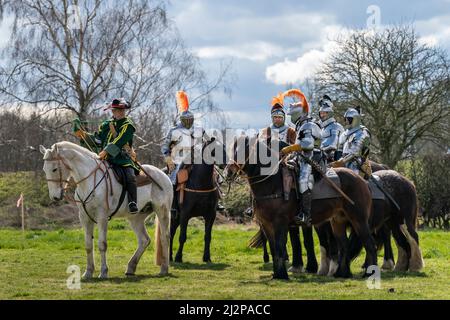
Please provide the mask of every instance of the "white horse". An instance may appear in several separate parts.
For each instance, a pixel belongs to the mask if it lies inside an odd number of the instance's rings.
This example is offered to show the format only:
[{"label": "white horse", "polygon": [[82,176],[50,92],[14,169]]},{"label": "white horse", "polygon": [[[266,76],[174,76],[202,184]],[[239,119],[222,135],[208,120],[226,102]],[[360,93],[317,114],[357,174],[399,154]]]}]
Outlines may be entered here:
[{"label": "white horse", "polygon": [[[40,145],[40,150],[43,155],[44,164],[43,169],[47,177],[50,199],[55,200],[62,200],[69,178],[73,178],[77,186],[75,196],[79,211],[79,217],[85,232],[85,245],[87,256],[87,268],[82,277],[86,279],[92,278],[94,271],[93,239],[94,223],[98,223],[98,246],[101,256],[101,270],[99,278],[108,278],[108,268],[106,259],[108,222],[111,215],[118,206],[122,187],[114,177],[106,162],[100,160],[96,154],[71,142],[64,141],[54,144],[49,150]],[[160,275],[167,275],[169,270],[170,216],[170,212],[173,196],[173,189],[170,179],[159,169],[150,165],[143,165],[144,169],[158,185],[152,183],[138,188],[138,208],[150,207],[156,212],[155,227],[155,263],[160,266]],[[134,275],[139,261],[150,242],[150,238],[145,227],[145,221],[151,212],[131,214],[128,211],[127,201],[125,200],[113,217],[126,217],[135,233],[138,241],[138,247],[128,263],[126,275]],[[104,174],[108,171],[110,179]]]}]

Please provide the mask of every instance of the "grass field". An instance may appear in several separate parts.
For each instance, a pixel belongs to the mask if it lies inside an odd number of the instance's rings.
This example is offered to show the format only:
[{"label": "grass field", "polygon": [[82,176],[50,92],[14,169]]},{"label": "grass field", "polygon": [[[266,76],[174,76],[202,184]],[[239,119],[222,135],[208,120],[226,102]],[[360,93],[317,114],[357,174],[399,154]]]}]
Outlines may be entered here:
[{"label": "grass field", "polygon": [[[419,232],[425,263],[424,273],[404,273],[382,272],[381,290],[368,290],[359,268],[364,260],[361,255],[352,265],[353,279],[343,280],[308,274],[292,275],[290,281],[271,280],[272,264],[263,264],[261,250],[246,248],[247,243],[257,230],[254,226],[230,225],[219,225],[214,227],[211,253],[213,263],[207,264],[201,262],[203,246],[203,227],[197,223],[188,228],[188,240],[185,247],[183,264],[172,263],[169,277],[157,277],[159,269],[154,263],[153,241],[140,263],[135,277],[125,278],[124,273],[127,262],[135,250],[136,240],[126,221],[117,220],[110,223],[108,248],[109,280],[81,281],[81,290],[69,290],[65,283],[69,276],[66,272],[68,265],[78,265],[84,273],[85,259],[83,234],[82,229],[49,231],[27,231],[25,235],[16,230],[0,229],[0,299],[203,299],[408,299],[450,299],[450,233],[432,230]],[[96,273],[99,269],[99,256],[96,250]],[[316,239],[316,253],[319,259],[319,250]],[[153,238],[153,229],[149,226],[149,231]],[[380,255],[379,263],[383,262]]]}]

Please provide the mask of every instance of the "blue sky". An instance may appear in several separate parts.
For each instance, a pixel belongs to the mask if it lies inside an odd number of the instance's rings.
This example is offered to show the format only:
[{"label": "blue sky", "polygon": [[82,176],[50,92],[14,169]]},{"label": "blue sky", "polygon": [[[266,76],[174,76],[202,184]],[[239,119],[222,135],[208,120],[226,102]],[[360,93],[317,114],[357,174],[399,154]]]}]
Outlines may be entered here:
[{"label": "blue sky", "polygon": [[226,112],[229,120],[228,126],[235,128],[262,127],[270,122],[269,104],[272,97],[286,88],[286,83],[298,83],[313,73],[319,62],[330,49],[331,39],[342,32],[357,28],[365,28],[370,15],[367,11],[369,6],[374,5],[379,7],[381,25],[413,23],[425,43],[440,46],[450,50],[450,0],[411,1],[350,1],[346,0],[310,1],[278,1],[196,0],[190,1],[172,0],[168,8],[169,16],[175,21],[180,32],[190,50],[199,58],[202,65],[213,79],[216,74],[221,61],[232,61],[235,78],[231,99],[222,93],[215,94],[215,99],[220,107]]}]

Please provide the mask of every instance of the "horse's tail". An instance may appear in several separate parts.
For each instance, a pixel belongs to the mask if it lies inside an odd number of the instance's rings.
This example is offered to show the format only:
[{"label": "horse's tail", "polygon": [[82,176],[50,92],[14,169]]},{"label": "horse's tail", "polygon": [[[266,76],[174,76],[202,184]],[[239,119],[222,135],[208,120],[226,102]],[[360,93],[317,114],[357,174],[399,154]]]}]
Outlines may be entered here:
[{"label": "horse's tail", "polygon": [[265,235],[262,230],[261,228],[250,240],[248,246],[248,247],[253,248],[258,248],[262,247],[267,240],[266,236]]},{"label": "horse's tail", "polygon": [[161,266],[163,262],[163,251],[161,239],[161,225],[157,216],[155,218],[155,241],[156,245],[155,252],[155,261],[156,265]]}]

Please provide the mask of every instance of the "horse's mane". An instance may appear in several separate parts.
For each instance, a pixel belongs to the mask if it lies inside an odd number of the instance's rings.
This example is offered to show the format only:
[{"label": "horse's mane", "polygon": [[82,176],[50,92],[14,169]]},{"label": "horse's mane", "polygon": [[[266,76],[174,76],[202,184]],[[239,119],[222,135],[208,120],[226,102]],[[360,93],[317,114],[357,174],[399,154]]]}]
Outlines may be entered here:
[{"label": "horse's mane", "polygon": [[74,143],[67,141],[62,141],[54,144],[51,149],[54,150],[57,145],[58,149],[73,149],[85,156],[88,157],[93,158],[97,158],[97,154],[93,152],[92,152],[85,148]]}]

